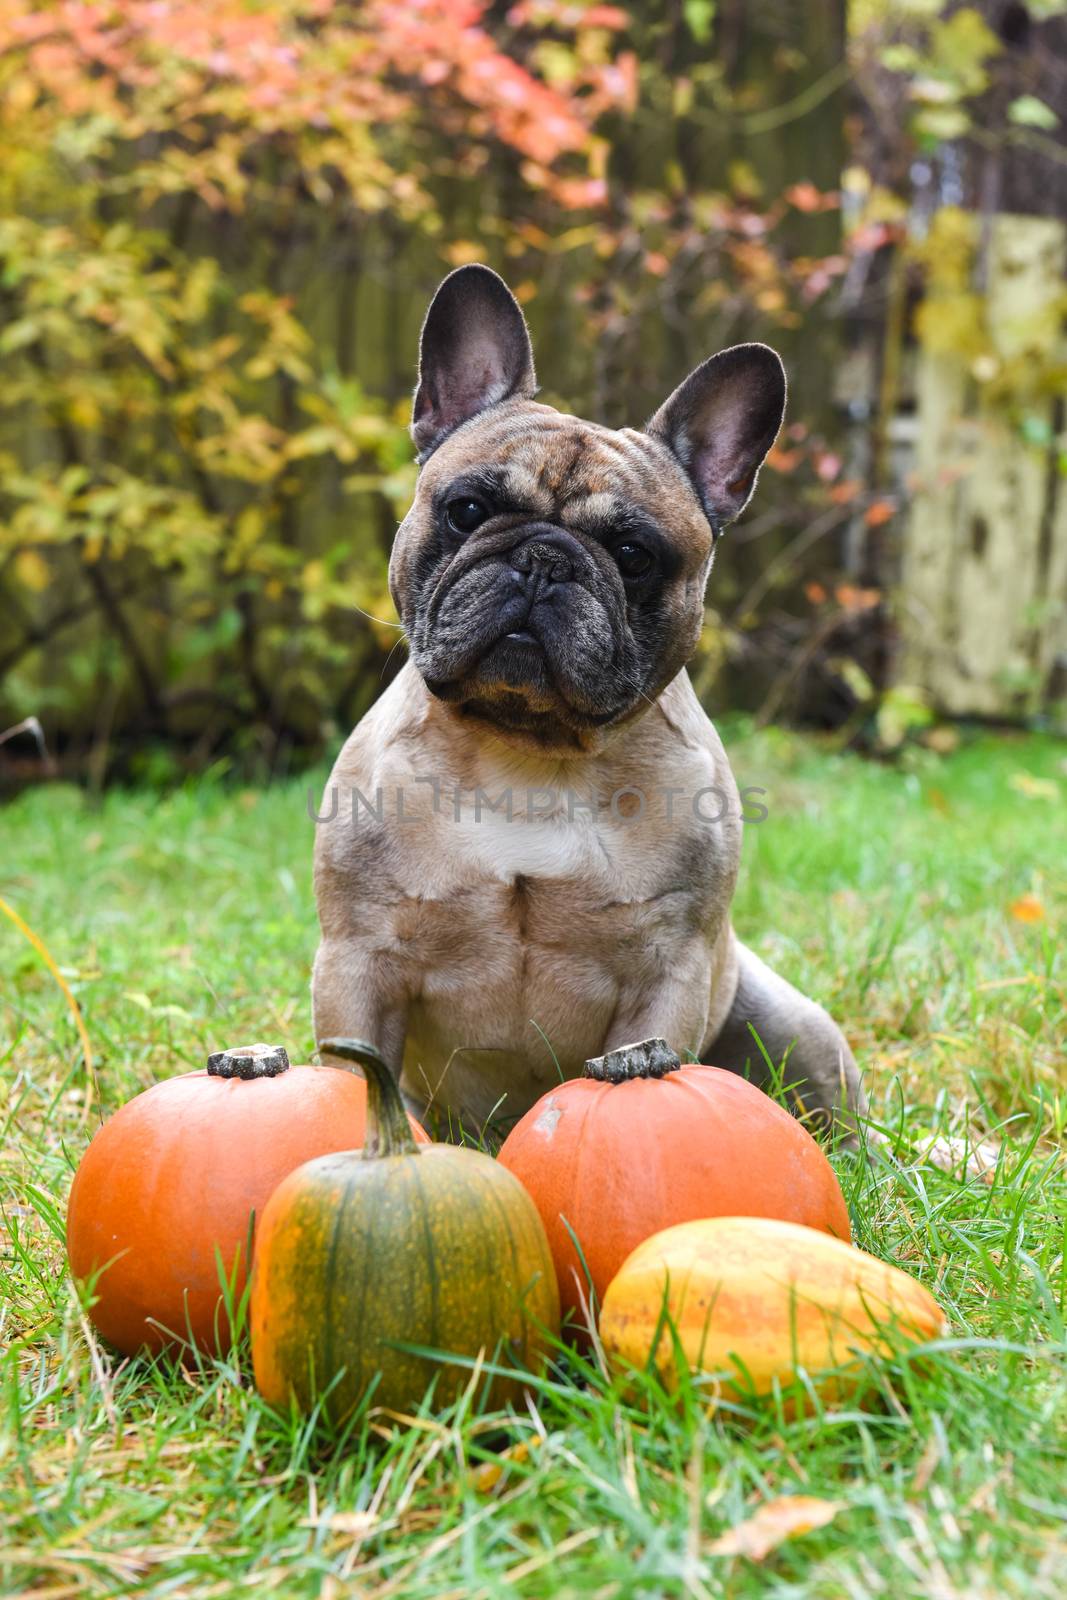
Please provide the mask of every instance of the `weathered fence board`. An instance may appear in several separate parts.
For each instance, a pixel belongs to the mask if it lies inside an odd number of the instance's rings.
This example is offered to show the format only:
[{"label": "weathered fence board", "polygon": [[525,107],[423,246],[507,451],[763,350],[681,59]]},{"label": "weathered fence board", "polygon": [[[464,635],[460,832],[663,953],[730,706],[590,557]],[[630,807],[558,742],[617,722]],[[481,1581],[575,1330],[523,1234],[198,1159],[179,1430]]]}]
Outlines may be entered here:
[{"label": "weathered fence board", "polygon": [[1062,345],[1063,269],[1067,228],[1053,219],[1001,215],[992,221],[986,261],[987,320],[1006,383],[982,400],[969,355],[922,350],[916,380],[918,417],[915,491],[905,535],[900,589],[906,678],[922,685],[948,713],[1014,717],[1042,711],[1062,690],[1062,668],[1067,659],[1067,500],[1058,461],[1063,449],[1063,402],[1033,375],[1050,372],[1049,354]]}]

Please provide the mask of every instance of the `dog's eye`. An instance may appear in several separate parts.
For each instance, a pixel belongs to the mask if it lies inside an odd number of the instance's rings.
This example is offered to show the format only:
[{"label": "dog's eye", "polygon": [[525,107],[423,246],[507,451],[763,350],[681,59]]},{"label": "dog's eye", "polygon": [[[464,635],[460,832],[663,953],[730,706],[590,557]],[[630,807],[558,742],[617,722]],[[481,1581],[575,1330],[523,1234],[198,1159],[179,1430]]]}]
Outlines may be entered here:
[{"label": "dog's eye", "polygon": [[462,535],[469,534],[488,518],[489,513],[483,502],[471,497],[459,497],[447,502],[445,509],[447,522],[452,531]]},{"label": "dog's eye", "polygon": [[642,545],[630,541],[617,546],[614,552],[615,560],[624,578],[637,579],[647,574],[652,567],[653,559],[649,551]]}]

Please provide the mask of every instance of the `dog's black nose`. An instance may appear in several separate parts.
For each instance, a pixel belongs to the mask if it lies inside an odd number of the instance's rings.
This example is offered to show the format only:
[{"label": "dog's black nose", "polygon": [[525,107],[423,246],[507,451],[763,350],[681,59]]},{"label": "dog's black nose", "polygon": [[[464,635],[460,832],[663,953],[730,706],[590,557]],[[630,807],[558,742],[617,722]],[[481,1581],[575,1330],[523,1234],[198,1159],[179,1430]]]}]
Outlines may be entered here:
[{"label": "dog's black nose", "polygon": [[515,575],[525,582],[529,579],[535,578],[553,583],[565,583],[571,581],[574,575],[575,565],[571,555],[566,548],[563,537],[534,537],[514,549],[510,556],[510,565]]}]

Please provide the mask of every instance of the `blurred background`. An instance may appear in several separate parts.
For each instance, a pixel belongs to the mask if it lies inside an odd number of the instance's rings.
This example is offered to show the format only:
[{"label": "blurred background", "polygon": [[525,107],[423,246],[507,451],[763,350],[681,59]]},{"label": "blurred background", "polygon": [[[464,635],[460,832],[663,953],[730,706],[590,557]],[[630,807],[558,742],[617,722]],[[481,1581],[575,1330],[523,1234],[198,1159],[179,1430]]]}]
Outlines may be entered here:
[{"label": "blurred background", "polygon": [[545,400],[616,425],[639,425],[692,366],[724,344],[764,338],[784,354],[792,382],[790,412],[753,506],[720,547],[694,679],[707,707],[833,730],[840,742],[887,754],[914,740],[950,748],[960,719],[1064,728],[1067,699],[1067,544],[1064,316],[1067,2],[951,4],[920,0],[634,0],[618,6],[571,0],[134,0],[45,4],[0,0],[0,731],[0,782],[16,785],[58,771],[98,787],[116,779],[162,782],[208,767],[266,776],[316,761],[369,706],[404,658],[385,579],[389,548],[415,478],[407,425],[420,321],[437,280],[455,264],[485,259],[509,279],[530,320]]}]

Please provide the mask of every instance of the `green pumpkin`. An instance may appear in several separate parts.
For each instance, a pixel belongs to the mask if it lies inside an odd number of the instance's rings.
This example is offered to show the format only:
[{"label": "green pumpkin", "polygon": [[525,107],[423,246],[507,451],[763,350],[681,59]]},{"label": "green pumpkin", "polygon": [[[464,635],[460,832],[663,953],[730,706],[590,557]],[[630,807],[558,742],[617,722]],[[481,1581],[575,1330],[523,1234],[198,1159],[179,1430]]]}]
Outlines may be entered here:
[{"label": "green pumpkin", "polygon": [[[374,1382],[373,1404],[406,1413],[421,1403],[432,1382],[436,1405],[451,1402],[471,1381],[471,1368],[415,1354],[399,1345],[410,1345],[530,1371],[543,1366],[549,1338],[559,1332],[558,1291],[548,1242],[539,1214],[521,1183],[490,1157],[472,1150],[441,1145],[416,1146],[393,1075],[376,1050],[358,1040],[329,1040],[320,1048],[363,1067],[369,1089],[365,1148],[315,1159],[298,1168],[275,1190],[257,1226],[250,1317],[256,1387],[270,1404],[286,1407],[292,1397],[305,1411],[329,1389],[327,1408],[334,1419],[349,1413]],[[497,1375],[481,1381],[492,1408],[520,1399],[523,1379]]]}]

